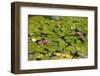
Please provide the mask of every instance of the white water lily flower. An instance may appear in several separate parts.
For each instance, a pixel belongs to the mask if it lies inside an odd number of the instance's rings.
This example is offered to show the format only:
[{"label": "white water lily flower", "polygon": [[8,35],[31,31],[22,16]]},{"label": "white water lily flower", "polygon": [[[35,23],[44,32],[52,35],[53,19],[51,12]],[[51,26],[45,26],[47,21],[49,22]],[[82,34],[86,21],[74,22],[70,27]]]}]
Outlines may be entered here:
[{"label": "white water lily flower", "polygon": [[62,26],[58,24],[58,27]]},{"label": "white water lily flower", "polygon": [[34,35],[34,32],[32,32],[31,35]]},{"label": "white water lily flower", "polygon": [[37,40],[34,38],[32,38],[32,42],[35,42]]}]

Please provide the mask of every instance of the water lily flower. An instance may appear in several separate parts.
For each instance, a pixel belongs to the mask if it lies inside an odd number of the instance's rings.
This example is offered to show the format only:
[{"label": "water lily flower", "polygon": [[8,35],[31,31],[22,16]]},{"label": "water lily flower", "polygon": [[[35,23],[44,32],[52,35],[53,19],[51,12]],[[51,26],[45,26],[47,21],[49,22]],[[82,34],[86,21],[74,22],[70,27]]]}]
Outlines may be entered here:
[{"label": "water lily flower", "polygon": [[36,33],[32,32],[31,35],[32,36]]},{"label": "water lily flower", "polygon": [[38,40],[37,43],[43,45],[47,45],[49,42],[50,41],[43,39],[45,40]]},{"label": "water lily flower", "polygon": [[32,40],[32,42],[38,41],[34,38],[30,39]]},{"label": "water lily flower", "polygon": [[60,27],[62,26],[58,24],[58,27]]}]

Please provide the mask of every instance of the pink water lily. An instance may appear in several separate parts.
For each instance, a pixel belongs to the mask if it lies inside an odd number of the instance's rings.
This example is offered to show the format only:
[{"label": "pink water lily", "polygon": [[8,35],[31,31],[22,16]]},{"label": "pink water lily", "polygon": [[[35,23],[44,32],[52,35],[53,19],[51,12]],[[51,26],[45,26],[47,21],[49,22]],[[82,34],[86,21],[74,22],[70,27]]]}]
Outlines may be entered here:
[{"label": "pink water lily", "polygon": [[39,40],[38,43],[42,45],[46,45],[50,42],[47,40]]}]

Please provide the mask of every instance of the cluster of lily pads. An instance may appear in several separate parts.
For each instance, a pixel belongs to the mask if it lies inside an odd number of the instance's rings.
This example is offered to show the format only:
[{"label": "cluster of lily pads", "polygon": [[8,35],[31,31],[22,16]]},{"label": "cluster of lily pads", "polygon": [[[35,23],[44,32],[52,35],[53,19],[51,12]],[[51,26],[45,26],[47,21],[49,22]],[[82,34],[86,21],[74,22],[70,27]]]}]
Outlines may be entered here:
[{"label": "cluster of lily pads", "polygon": [[87,58],[88,54],[88,24],[87,17],[82,17],[66,16],[47,16],[29,15],[28,18],[28,60],[50,60],[67,59],[74,59],[83,58]]}]

